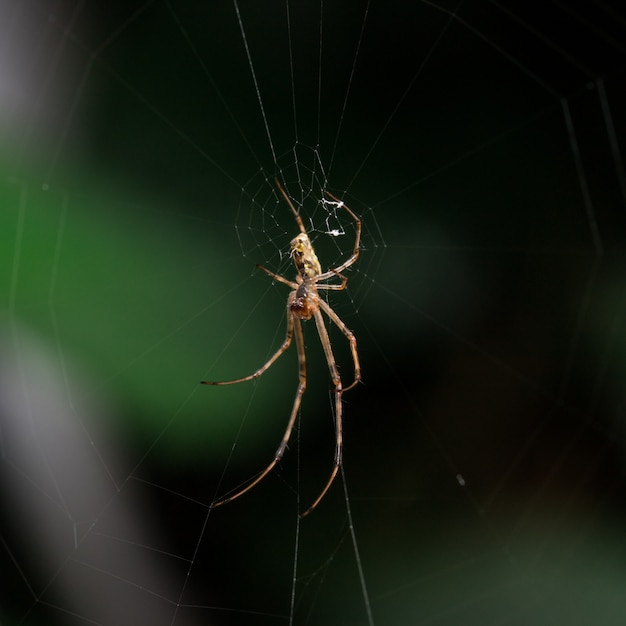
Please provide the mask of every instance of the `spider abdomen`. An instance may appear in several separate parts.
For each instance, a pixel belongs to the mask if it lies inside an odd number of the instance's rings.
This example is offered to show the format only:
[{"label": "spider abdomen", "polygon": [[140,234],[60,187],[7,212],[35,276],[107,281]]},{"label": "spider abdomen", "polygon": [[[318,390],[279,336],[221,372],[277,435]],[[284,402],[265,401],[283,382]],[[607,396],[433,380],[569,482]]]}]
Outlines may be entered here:
[{"label": "spider abdomen", "polygon": [[294,238],[290,243],[293,258],[298,272],[303,279],[308,278],[313,278],[320,275],[322,272],[321,266],[309,238],[305,233],[301,233]]}]

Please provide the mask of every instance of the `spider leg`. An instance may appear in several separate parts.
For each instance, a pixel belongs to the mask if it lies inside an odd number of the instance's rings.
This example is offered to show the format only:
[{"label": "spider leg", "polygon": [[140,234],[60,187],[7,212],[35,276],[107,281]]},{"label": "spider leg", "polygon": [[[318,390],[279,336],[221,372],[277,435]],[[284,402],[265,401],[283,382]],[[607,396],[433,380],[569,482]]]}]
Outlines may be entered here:
[{"label": "spider leg", "polygon": [[279,190],[284,198],[288,204],[293,214],[302,234],[308,234],[305,227],[300,216],[293,205],[291,200],[285,191],[278,179],[279,178],[275,178],[275,182]]},{"label": "spider leg", "polygon": [[293,331],[293,317],[289,308],[287,310],[287,329],[285,338],[282,344],[267,362],[252,374],[241,378],[227,381],[201,381],[201,384],[207,385],[220,386],[235,384],[255,379],[259,377],[272,366],[277,359],[287,350],[291,343]]},{"label": "spider leg", "polygon": [[265,469],[243,488],[233,494],[213,503],[210,508],[215,508],[223,505],[241,496],[250,490],[264,479],[272,470],[282,457],[287,448],[300,406],[302,398],[306,389],[306,358],[304,344],[304,338],[300,319],[289,313],[289,334],[295,329],[295,334],[299,365],[299,382],[291,414],[282,439],[278,447],[272,460]]},{"label": "spider leg", "polygon": [[344,290],[346,287],[348,281],[348,277],[340,273],[333,270],[331,274],[340,278],[341,283],[337,284],[332,284],[325,283],[319,284],[317,281],[321,279],[323,275],[316,277],[316,283],[315,282],[316,289],[335,290]]},{"label": "spider leg", "polygon": [[342,279],[342,283],[347,283],[347,279],[341,272],[351,265],[355,263],[358,258],[358,251],[357,249],[356,256],[352,255],[347,261],[336,268],[331,269],[315,277],[317,281],[324,280],[338,276]]},{"label": "spider leg", "polygon": [[362,225],[361,221],[357,216],[345,203],[328,191],[325,191],[326,195],[330,197],[337,205],[344,208],[349,214],[355,222],[355,228],[356,232],[354,246],[352,255],[344,262],[335,268],[324,273],[317,277],[318,280],[325,280],[343,271],[355,263],[359,256],[360,241]]},{"label": "spider leg", "polygon": [[276,280],[291,287],[293,289],[298,289],[298,284],[294,282],[284,278],[284,277],[274,273],[263,266],[257,263],[256,267],[263,271],[275,280]]},{"label": "spider leg", "polygon": [[356,338],[354,334],[334,311],[329,304],[320,298],[318,304],[349,341],[354,367],[354,381],[347,387],[343,389],[343,392],[350,390],[360,382],[361,378],[361,372],[359,359],[358,355]]},{"label": "spider leg", "polygon": [[[329,370],[334,387],[335,411],[335,433],[336,437],[335,450],[333,465],[330,476],[322,490],[316,499],[300,517],[305,517],[313,511],[324,497],[333,483],[336,477],[342,461],[343,440],[342,429],[342,396],[343,392],[341,380],[333,353],[327,330],[322,316],[320,311],[317,307],[313,313],[319,335],[325,354]],[[318,303],[322,304],[321,299]],[[322,308],[326,311],[326,307]]]}]

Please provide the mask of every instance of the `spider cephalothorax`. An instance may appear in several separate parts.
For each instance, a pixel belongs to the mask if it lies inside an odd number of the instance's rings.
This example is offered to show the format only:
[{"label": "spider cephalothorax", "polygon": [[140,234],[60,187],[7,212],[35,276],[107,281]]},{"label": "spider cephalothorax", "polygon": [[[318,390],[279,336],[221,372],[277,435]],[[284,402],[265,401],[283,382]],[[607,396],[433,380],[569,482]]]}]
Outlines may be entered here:
[{"label": "spider cephalothorax", "polygon": [[289,310],[297,317],[302,320],[309,320],[313,315],[313,307],[316,306],[316,303],[311,302],[311,298],[307,291],[306,284],[302,283],[296,291],[292,291],[289,297],[288,302]]},{"label": "spider cephalothorax", "polygon": [[[270,359],[253,374],[235,380],[218,382],[202,381],[209,385],[224,385],[235,384],[258,378],[287,350],[295,333],[299,365],[299,384],[289,420],[282,439],[269,465],[241,489],[213,503],[213,507],[220,506],[237,498],[251,489],[267,476],[282,457],[287,447],[306,386],[306,356],[301,321],[314,318],[333,384],[335,405],[335,454],[330,476],[322,490],[311,506],[302,515],[307,515],[317,506],[332,485],[342,463],[342,397],[344,392],[354,387],[361,379],[360,369],[355,336],[324,299],[320,298],[318,290],[345,290],[348,278],[340,273],[358,260],[361,229],[361,221],[344,203],[329,192],[325,192],[337,207],[343,207],[354,220],[356,232],[354,246],[351,256],[336,268],[323,272],[301,218],[278,180],[276,180],[277,187],[291,209],[301,232],[290,242],[291,252],[297,270],[296,281],[291,281],[259,265],[260,269],[277,281],[287,285],[292,289],[287,299],[287,331],[283,343]],[[327,315],[349,341],[354,367],[354,381],[344,389],[339,374],[322,311]],[[338,277],[339,283],[319,282]]]}]

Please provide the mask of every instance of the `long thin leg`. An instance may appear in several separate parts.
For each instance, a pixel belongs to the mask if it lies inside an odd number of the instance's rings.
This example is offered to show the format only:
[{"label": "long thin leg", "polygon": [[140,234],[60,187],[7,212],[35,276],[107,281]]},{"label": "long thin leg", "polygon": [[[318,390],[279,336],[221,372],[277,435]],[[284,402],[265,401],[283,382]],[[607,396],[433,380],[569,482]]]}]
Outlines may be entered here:
[{"label": "long thin leg", "polygon": [[295,330],[296,345],[298,354],[299,368],[299,382],[292,410],[285,432],[272,460],[266,468],[244,487],[233,494],[213,503],[210,507],[214,508],[223,505],[241,496],[250,490],[260,482],[268,475],[283,456],[289,441],[306,387],[306,361],[303,332],[300,319],[294,316],[290,313],[289,317],[290,321],[289,327]]},{"label": "long thin leg", "polygon": [[283,188],[277,177],[275,178],[275,182],[279,190],[284,198],[288,204],[295,218],[301,232],[302,233],[308,236],[302,220],[300,216],[293,205],[291,200]]},{"label": "long thin leg", "polygon": [[361,378],[361,372],[358,354],[356,337],[329,305],[325,301],[320,298],[318,304],[331,320],[340,330],[349,341],[354,367],[354,381],[347,387],[343,389],[343,392],[350,390],[360,382]]},{"label": "long thin leg", "polygon": [[335,274],[341,281],[341,283],[337,284],[318,283],[319,277],[315,279],[315,285],[317,289],[332,290],[338,290],[340,291],[345,289],[348,281],[348,277],[336,271]]},{"label": "long thin leg", "polygon": [[342,396],[343,392],[341,380],[333,353],[329,337],[321,312],[317,308],[314,312],[314,317],[320,338],[325,354],[329,370],[334,387],[335,411],[335,432],[336,438],[335,451],[333,465],[330,476],[321,492],[313,503],[300,517],[304,517],[312,512],[324,497],[330,488],[334,481],[341,465],[343,444],[342,439]]},{"label": "long thin leg", "polygon": [[327,191],[324,192],[340,207],[343,207],[350,215],[354,219],[356,232],[354,246],[352,255],[345,261],[337,267],[327,271],[317,277],[317,280],[325,280],[343,271],[355,263],[359,256],[360,241],[362,225],[361,221],[357,216],[346,204],[331,193]]},{"label": "long thin leg", "polygon": [[287,329],[285,338],[282,344],[272,357],[262,366],[252,374],[241,378],[227,381],[201,381],[201,384],[217,386],[221,386],[235,384],[255,379],[259,377],[272,366],[275,361],[287,350],[291,343],[293,331],[293,316],[288,307],[287,312]]},{"label": "long thin leg", "polygon": [[257,263],[256,267],[263,271],[275,280],[276,280],[291,287],[293,289],[298,289],[298,284],[283,277],[269,270],[263,266]]},{"label": "long thin leg", "polygon": [[[358,258],[362,225],[361,221],[355,213],[341,200],[328,191],[325,191],[326,195],[330,197],[338,207],[344,208],[354,220],[356,232],[353,253],[346,261],[337,267],[324,273],[317,277],[318,280],[325,280],[339,273],[355,263]],[[296,210],[291,200],[276,177],[275,182],[280,192],[289,206],[295,218],[301,232],[309,237],[300,216]],[[264,268],[259,266],[259,267],[275,278],[279,278]],[[289,284],[284,278],[281,282]]]}]

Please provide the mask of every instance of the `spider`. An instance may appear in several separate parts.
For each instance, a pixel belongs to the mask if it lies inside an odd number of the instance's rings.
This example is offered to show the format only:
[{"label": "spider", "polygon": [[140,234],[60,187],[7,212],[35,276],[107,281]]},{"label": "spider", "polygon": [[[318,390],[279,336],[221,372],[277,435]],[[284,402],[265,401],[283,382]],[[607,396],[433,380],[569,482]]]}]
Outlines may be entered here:
[{"label": "spider", "polygon": [[[318,290],[331,290],[340,291],[346,288],[348,278],[341,273],[358,260],[361,230],[361,221],[351,209],[329,192],[324,192],[339,207],[344,208],[354,221],[356,232],[354,246],[351,256],[338,266],[323,273],[303,221],[277,178],[275,183],[294,216],[300,232],[289,244],[297,272],[294,282],[260,265],[256,266],[275,280],[289,286],[292,290],[287,299],[287,330],[283,343],[264,365],[248,376],[228,381],[201,381],[207,385],[230,385],[256,379],[266,372],[289,347],[295,333],[298,362],[299,383],[290,416],[283,436],[271,462],[254,478],[238,491],[213,503],[212,508],[223,505],[243,495],[262,481],[282,458],[287,448],[307,383],[305,346],[301,321],[314,318],[334,388],[335,418],[335,453],[330,477],[315,500],[301,516],[306,516],[315,509],[327,493],[335,479],[342,462],[342,394],[354,387],[362,380],[355,336],[325,300],[320,297]],[[343,387],[322,312],[336,325],[349,342],[354,368],[354,380],[348,387]],[[337,277],[340,283],[322,282]]]}]

